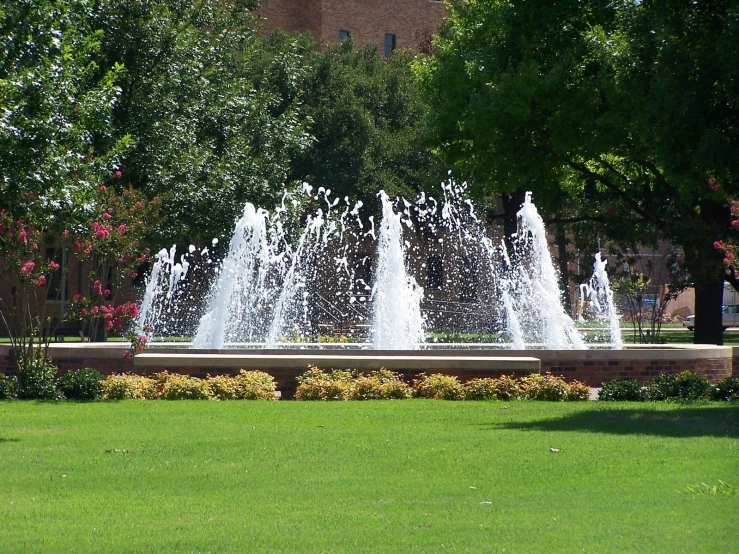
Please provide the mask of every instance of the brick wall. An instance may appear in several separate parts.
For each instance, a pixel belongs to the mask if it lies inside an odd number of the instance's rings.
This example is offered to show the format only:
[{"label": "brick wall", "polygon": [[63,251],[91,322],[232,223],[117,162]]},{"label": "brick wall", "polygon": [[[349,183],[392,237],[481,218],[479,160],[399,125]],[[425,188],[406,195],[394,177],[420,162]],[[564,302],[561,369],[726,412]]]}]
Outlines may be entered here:
[{"label": "brick wall", "polygon": [[360,44],[372,41],[379,43],[382,53],[385,34],[396,34],[396,48],[417,48],[421,35],[434,33],[446,14],[443,3],[426,0],[374,0],[370,2],[363,0],[263,0],[261,13],[264,18],[263,23],[268,30],[279,28],[291,31],[308,30],[320,44],[338,41],[340,30],[348,30],[355,41]]}]

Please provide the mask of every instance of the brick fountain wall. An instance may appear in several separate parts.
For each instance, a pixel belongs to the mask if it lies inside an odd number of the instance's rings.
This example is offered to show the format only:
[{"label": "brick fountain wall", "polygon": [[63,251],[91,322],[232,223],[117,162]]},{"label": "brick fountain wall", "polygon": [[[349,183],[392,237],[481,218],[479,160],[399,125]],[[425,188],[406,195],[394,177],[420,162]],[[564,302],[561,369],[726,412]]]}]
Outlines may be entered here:
[{"label": "brick fountain wall", "polygon": [[[563,376],[568,380],[577,380],[592,386],[598,386],[616,376],[626,379],[632,378],[643,383],[662,373],[690,370],[709,379],[712,383],[732,375],[739,377],[739,348],[696,345],[650,347],[645,345],[617,351],[609,350],[567,351],[537,350],[514,351],[508,350],[426,350],[413,353],[419,360],[410,367],[392,367],[409,381],[417,377],[423,371],[444,373],[457,376],[463,381],[478,377],[498,377],[505,374],[520,376],[530,373],[531,369],[498,367],[486,369],[465,367],[463,363],[448,363],[449,367],[441,368],[436,363],[433,369],[424,369],[423,358],[452,354],[461,357],[491,356],[536,358],[541,360],[541,371]],[[199,377],[222,374],[236,375],[242,367],[231,365],[218,365],[219,351],[212,351],[213,359],[204,367],[194,367],[186,363],[187,350],[169,350],[167,364],[135,365],[134,360],[124,358],[123,354],[127,347],[125,343],[59,343],[51,345],[49,352],[61,373],[85,367],[92,367],[104,374],[131,372],[146,374],[166,371]],[[263,369],[273,376],[286,399],[292,396],[296,386],[295,378],[307,369],[308,361],[267,368],[253,365],[244,369]],[[15,363],[9,346],[0,346],[0,372],[15,374]],[[361,355],[371,358],[383,353],[368,351],[345,351],[347,355]],[[318,365],[324,369],[357,367],[355,363],[343,364],[338,360],[332,366]],[[152,348],[145,352],[162,352],[161,348]],[[224,355],[235,351],[223,350]],[[367,367],[375,367],[368,361]],[[182,364],[177,363],[181,356]]]}]

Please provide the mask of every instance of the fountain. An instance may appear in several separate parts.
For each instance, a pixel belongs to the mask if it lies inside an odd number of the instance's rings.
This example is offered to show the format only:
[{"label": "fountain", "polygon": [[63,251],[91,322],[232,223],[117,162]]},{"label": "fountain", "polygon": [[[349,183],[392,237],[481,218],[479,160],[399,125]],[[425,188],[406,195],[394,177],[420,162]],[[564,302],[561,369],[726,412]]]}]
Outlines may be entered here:
[{"label": "fountain", "polygon": [[593,275],[588,283],[583,283],[580,287],[581,305],[585,305],[585,301],[589,299],[591,310],[596,319],[607,320],[610,336],[610,341],[614,349],[624,348],[620,330],[620,318],[613,299],[613,294],[606,269],[607,261],[601,259],[601,255],[598,251],[595,256]]},{"label": "fountain", "polygon": [[[544,223],[528,193],[518,214],[519,230],[511,242],[514,251],[508,252],[504,241],[497,242],[475,214],[472,202],[465,197],[466,185],[449,181],[442,184],[442,201],[421,193],[414,203],[401,199],[394,202],[383,191],[378,194],[382,210],[377,232],[373,215],[362,220],[360,202],[352,206],[347,197],[342,204],[322,187],[315,195],[307,183],[299,193],[285,193],[281,206],[272,213],[247,203],[235,227],[224,261],[214,267],[206,302],[182,301],[189,267],[195,263],[186,254],[175,264],[175,248],[160,251],[148,279],[138,324],[155,339],[167,333],[175,319],[182,330],[190,320],[193,349],[249,348],[289,348],[314,346],[320,327],[351,327],[353,323],[369,324],[369,336],[355,337],[349,348],[407,351],[437,347],[427,334],[449,325],[451,319],[466,320],[464,309],[491,323],[482,332],[499,337],[485,347],[522,349],[533,347],[559,350],[588,348],[562,305],[557,273],[549,254]],[[616,314],[603,263],[598,259],[591,289]],[[303,228],[296,232],[296,208],[304,205],[306,198],[321,206],[304,218]],[[427,271],[427,291],[417,280]],[[360,271],[374,257],[373,271]],[[613,337],[620,348],[620,333],[614,331]],[[188,308],[178,315],[177,302]],[[487,287],[479,287],[481,273]],[[197,253],[192,245],[188,254]]]},{"label": "fountain", "polygon": [[[65,369],[79,367],[80,363],[110,371],[171,371],[199,376],[259,368],[272,374],[285,398],[294,393],[296,379],[310,365],[327,368],[377,369],[384,367],[412,380],[422,372],[442,372],[464,379],[526,374],[544,370],[596,386],[616,375],[644,380],[665,372],[693,370],[715,381],[732,373],[732,348],[705,345],[634,345],[622,349],[617,315],[608,283],[605,260],[596,255],[593,278],[581,290],[597,318],[608,319],[612,348],[587,345],[562,306],[556,271],[548,254],[544,224],[528,194],[520,209],[518,233],[505,241],[476,217],[473,203],[465,197],[465,184],[443,182],[440,200],[421,193],[413,202],[380,194],[381,220],[364,214],[362,204],[332,197],[330,191],[308,187],[284,195],[281,205],[272,212],[247,204],[224,253],[215,239],[208,249],[192,246],[179,255],[175,247],[159,252],[148,277],[138,324],[154,341],[131,361],[123,358],[126,343],[61,343],[50,348],[50,355]],[[483,343],[447,344],[438,333],[484,331]],[[193,338],[183,345],[156,340],[176,337]],[[315,207],[308,216],[302,208],[309,203]],[[0,364],[9,356],[0,346]]]}]

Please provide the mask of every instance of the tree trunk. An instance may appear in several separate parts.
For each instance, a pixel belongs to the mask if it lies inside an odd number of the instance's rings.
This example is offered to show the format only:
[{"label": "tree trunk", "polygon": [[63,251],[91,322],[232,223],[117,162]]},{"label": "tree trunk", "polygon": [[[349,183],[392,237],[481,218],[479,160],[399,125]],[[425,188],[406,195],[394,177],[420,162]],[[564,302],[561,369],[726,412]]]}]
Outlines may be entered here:
[{"label": "tree trunk", "polygon": [[722,311],[721,310],[723,302],[723,280],[718,280],[707,283],[695,283],[695,335],[694,340],[695,344],[714,344],[723,345]]}]

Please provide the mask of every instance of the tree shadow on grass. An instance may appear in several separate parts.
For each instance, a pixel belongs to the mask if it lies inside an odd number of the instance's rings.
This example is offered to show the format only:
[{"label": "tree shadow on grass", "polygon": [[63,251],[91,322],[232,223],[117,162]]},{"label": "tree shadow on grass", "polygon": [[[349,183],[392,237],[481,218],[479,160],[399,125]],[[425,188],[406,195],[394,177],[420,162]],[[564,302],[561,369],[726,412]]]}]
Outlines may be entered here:
[{"label": "tree shadow on grass", "polygon": [[706,436],[739,438],[739,405],[721,406],[692,407],[688,406],[665,410],[632,407],[589,410],[576,412],[560,418],[549,419],[526,422],[508,422],[482,425],[488,429],[506,429],[544,431],[577,431],[626,435],[649,435],[684,438]]}]

